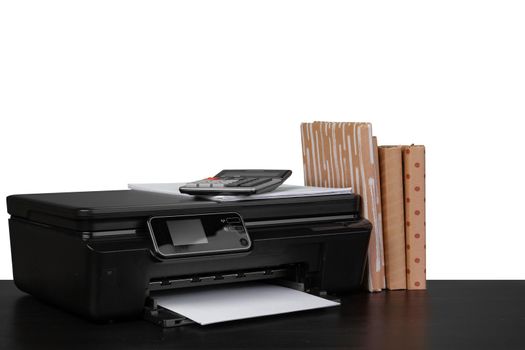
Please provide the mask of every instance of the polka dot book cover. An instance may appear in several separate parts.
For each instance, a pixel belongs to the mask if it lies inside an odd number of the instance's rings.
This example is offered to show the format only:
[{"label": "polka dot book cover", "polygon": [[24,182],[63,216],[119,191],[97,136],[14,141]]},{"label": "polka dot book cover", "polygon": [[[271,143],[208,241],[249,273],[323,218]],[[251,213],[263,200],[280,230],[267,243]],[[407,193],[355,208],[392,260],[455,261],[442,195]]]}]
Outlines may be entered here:
[{"label": "polka dot book cover", "polygon": [[405,203],[405,226],[406,248],[407,276],[407,289],[426,289],[426,232],[425,209],[425,147],[420,145],[403,146],[404,191]]}]

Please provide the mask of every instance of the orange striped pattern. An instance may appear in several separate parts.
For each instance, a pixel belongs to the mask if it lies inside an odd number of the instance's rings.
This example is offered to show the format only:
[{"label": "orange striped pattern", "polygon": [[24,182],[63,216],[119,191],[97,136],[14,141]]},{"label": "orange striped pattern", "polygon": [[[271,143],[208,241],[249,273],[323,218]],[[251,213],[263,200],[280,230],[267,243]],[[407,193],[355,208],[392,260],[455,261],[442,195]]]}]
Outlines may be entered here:
[{"label": "orange striped pattern", "polygon": [[382,225],[379,175],[379,165],[377,153],[377,144],[372,137],[372,127],[370,123],[312,122],[314,123],[302,123],[301,128],[302,144],[305,184],[309,186],[330,187],[352,187],[353,191],[361,196],[362,202],[362,216],[372,222],[373,228],[369,246],[368,287],[370,291],[380,291],[386,287],[384,263]]}]

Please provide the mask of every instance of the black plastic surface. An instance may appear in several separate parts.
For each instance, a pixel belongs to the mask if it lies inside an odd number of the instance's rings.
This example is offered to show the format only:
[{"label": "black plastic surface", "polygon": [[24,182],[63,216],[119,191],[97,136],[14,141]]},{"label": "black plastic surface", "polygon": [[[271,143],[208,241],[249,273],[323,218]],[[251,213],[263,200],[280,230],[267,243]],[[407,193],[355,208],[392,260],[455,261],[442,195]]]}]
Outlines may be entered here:
[{"label": "black plastic surface", "polygon": [[8,213],[15,217],[78,231],[122,230],[127,229],[145,228],[147,218],[152,216],[171,215],[232,211],[240,213],[245,221],[290,218],[329,215],[358,214],[359,210],[359,202],[353,194],[326,196],[263,200],[219,203],[186,196],[178,196],[133,190],[77,192],[19,195],[14,195],[7,197],[7,205]]}]

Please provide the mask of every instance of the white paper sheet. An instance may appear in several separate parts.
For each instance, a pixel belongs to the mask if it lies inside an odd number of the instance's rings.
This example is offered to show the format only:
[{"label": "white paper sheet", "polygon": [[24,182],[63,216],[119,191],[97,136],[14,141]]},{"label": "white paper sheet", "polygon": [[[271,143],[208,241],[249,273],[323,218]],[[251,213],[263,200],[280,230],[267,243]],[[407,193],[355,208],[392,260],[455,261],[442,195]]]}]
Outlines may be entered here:
[{"label": "white paper sheet", "polygon": [[298,311],[336,306],[340,303],[331,301],[286,287],[262,283],[234,283],[228,285],[197,288],[190,288],[174,292],[169,294],[156,297],[158,305],[178,313],[202,325],[206,325],[215,323]]},{"label": "white paper sheet", "polygon": [[[260,194],[239,196],[221,195],[207,197],[211,200],[220,202],[231,201],[239,201],[263,199],[276,198],[289,198],[298,197],[317,196],[352,193],[352,188],[324,188],[307,186],[289,185],[281,185],[280,187],[270,192]],[[186,183],[143,183],[141,184],[127,184],[130,189],[169,194],[176,195],[186,195],[179,192],[179,187]]]}]

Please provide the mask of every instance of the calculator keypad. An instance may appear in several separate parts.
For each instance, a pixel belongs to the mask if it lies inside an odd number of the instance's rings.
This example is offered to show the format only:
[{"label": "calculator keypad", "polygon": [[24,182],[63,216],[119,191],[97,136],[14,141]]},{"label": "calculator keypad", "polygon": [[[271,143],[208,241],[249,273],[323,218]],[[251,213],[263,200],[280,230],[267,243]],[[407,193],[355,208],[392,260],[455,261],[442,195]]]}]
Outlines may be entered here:
[{"label": "calculator keypad", "polygon": [[286,170],[223,170],[217,175],[200,180],[188,183],[180,187],[181,193],[200,195],[205,195],[228,194],[234,195],[262,193],[273,190],[285,181],[290,175],[292,171]]},{"label": "calculator keypad", "polygon": [[254,187],[263,184],[272,180],[272,178],[264,178],[246,177],[248,178],[241,177],[236,178],[209,178],[194,182],[186,184],[185,187],[200,188],[212,188],[235,187]]}]

